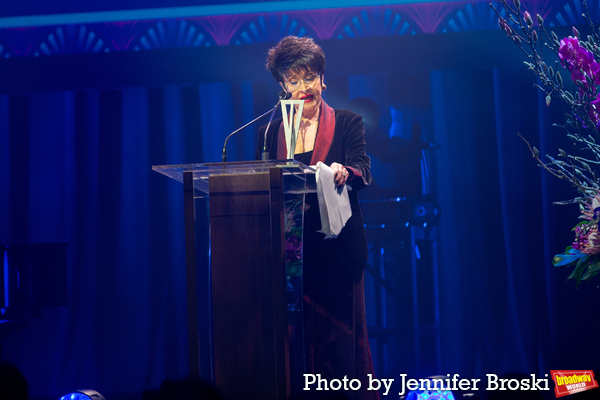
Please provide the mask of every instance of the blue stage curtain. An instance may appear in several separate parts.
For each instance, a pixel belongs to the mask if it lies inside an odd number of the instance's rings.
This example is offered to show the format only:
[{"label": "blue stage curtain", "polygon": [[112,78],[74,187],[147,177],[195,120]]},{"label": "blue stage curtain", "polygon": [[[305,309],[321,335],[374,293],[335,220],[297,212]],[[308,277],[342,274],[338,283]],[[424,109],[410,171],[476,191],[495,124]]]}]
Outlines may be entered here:
[{"label": "blue stage curtain", "polygon": [[[5,227],[9,219],[10,192],[9,188],[10,180],[10,168],[9,147],[10,143],[9,138],[9,95],[0,95],[0,188],[3,188],[0,191],[0,221],[3,221],[0,226],[4,225]],[[0,236],[0,240],[6,240],[6,236]],[[0,234],[7,235],[3,228]]]},{"label": "blue stage curtain", "polygon": [[[32,396],[58,396],[79,387],[94,388],[103,393],[140,392],[144,389],[157,388],[165,378],[180,378],[188,374],[185,260],[182,185],[151,170],[152,165],[219,161],[224,138],[234,127],[232,97],[232,86],[229,82],[209,85],[125,88],[116,90],[38,93],[0,97],[0,243],[68,243],[68,307],[44,308],[42,318],[30,320],[29,327],[10,335],[4,346],[4,358],[17,364],[29,380]],[[230,160],[252,159],[257,138],[250,129],[242,140],[231,142]],[[239,122],[253,115],[253,85],[247,82],[238,84],[238,92],[245,99],[236,103]]]},{"label": "blue stage curtain", "polygon": [[577,291],[573,282],[563,282],[571,271],[551,266],[552,255],[562,252],[573,239],[571,229],[577,222],[578,206],[554,206],[550,202],[576,197],[577,193],[569,184],[559,181],[537,167],[526,145],[516,134],[521,134],[544,154],[557,155],[559,147],[570,150],[562,130],[550,127],[552,122],[562,123],[562,108],[554,103],[550,108],[545,105],[545,95],[538,93],[532,84],[534,77],[523,68],[507,68],[490,71],[440,71],[431,73],[432,100],[435,140],[443,146],[435,154],[437,193],[442,211],[439,229],[441,285],[442,355],[445,372],[481,377],[488,373],[504,374],[509,372],[534,373],[542,376],[567,361],[579,364],[598,358],[599,345],[577,339],[588,335],[590,329],[598,329],[597,319],[585,317],[585,311],[575,305],[594,301],[595,289],[586,284]]}]

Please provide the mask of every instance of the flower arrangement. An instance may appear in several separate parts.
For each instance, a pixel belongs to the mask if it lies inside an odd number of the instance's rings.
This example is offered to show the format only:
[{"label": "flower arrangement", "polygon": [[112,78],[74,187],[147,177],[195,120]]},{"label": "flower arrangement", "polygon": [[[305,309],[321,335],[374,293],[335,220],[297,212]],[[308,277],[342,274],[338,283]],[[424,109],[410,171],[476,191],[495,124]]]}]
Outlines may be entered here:
[{"label": "flower arrangement", "polygon": [[[583,155],[571,155],[560,148],[558,157],[546,156],[546,161],[542,160],[539,152],[536,147],[532,147],[522,136],[538,165],[556,177],[570,182],[577,190],[579,196],[567,201],[555,202],[555,204],[579,204],[581,220],[573,229],[575,236],[574,242],[561,254],[556,255],[553,259],[553,265],[574,267],[568,279],[575,279],[578,286],[581,282],[588,281],[600,272],[600,234],[598,229],[600,222],[600,178],[592,166],[600,165],[600,144],[595,140],[600,139],[600,65],[600,36],[589,16],[587,2],[583,2],[585,11],[584,18],[592,32],[584,39],[576,28],[572,28],[573,35],[559,40],[556,34],[547,30],[540,14],[536,15],[537,26],[529,12],[521,10],[520,0],[513,0],[512,6],[505,0],[501,0],[501,6],[498,10],[492,5],[499,19],[499,26],[514,43],[523,51],[527,58],[526,65],[538,77],[539,83],[535,85],[546,94],[546,104],[550,105],[552,98],[560,98],[565,105],[565,120],[563,125],[553,124],[563,128],[569,139],[581,146]],[[556,59],[553,66],[546,63],[544,51],[554,53]],[[571,83],[565,83],[562,74],[570,73]]]},{"label": "flower arrangement", "polygon": [[304,200],[303,196],[288,195],[284,200],[285,234],[285,255],[287,276],[294,277],[302,275],[302,253],[303,231],[303,216]]}]

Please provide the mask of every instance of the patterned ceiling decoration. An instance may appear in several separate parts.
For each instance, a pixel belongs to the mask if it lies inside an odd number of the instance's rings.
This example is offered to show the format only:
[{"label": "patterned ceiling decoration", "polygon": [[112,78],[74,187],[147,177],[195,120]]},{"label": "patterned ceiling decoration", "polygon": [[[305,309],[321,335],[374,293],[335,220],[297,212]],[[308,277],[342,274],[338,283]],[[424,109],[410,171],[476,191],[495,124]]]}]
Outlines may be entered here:
[{"label": "patterned ceiling decoration", "polygon": [[[470,1],[431,1],[373,6],[303,10],[205,16],[192,16],[160,19],[116,21],[0,28],[0,57],[49,56],[59,54],[76,54],[121,51],[140,51],[168,48],[239,45],[255,43],[272,43],[287,35],[309,36],[323,40],[365,37],[472,31],[498,29],[497,16],[489,5],[489,0],[474,0]],[[548,26],[584,25],[583,12],[583,0],[522,0],[522,8],[534,15],[538,13],[543,16]],[[600,23],[600,7],[597,1],[588,1],[590,16]]]}]

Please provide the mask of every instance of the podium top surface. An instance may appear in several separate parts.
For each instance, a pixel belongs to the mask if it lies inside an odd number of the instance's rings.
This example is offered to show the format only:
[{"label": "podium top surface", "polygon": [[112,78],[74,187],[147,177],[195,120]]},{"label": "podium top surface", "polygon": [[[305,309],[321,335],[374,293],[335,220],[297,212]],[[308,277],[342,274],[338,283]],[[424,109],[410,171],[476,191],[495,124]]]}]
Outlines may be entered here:
[{"label": "podium top surface", "polygon": [[[204,193],[209,193],[208,186],[208,180],[210,176],[226,174],[244,174],[267,173],[270,168],[282,168],[284,175],[292,176],[293,180],[298,180],[301,185],[305,185],[306,178],[306,174],[311,175],[315,173],[315,168],[304,164],[294,160],[269,160],[267,161],[255,160],[253,161],[219,163],[202,163],[171,165],[159,165],[151,166],[153,170],[169,177],[183,183],[184,173],[192,173],[194,184],[194,188]],[[291,187],[297,187],[297,185],[291,185]]]}]

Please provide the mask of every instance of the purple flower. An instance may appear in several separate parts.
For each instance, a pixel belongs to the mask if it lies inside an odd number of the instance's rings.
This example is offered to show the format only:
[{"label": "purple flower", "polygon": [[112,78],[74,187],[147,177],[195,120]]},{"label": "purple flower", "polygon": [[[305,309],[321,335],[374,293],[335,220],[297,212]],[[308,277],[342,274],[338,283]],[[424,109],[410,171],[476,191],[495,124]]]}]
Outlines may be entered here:
[{"label": "purple flower", "polygon": [[286,239],[286,262],[291,262],[300,260],[302,256],[302,244],[298,237],[292,236]]},{"label": "purple flower", "polygon": [[598,223],[600,219],[600,191],[593,197],[588,198],[584,207],[582,207],[580,219],[582,219],[586,222],[578,224],[574,229],[575,231],[575,239],[572,245],[573,248],[585,254],[592,255],[600,255],[600,235],[598,229]]},{"label": "purple flower", "polygon": [[568,38],[563,38],[560,42],[559,51],[559,55],[558,53],[559,58],[569,64],[574,60],[578,59],[578,52],[580,48],[579,39],[571,37],[566,37]]},{"label": "purple flower", "polygon": [[600,84],[600,65],[596,62],[592,53],[586,49],[580,46],[579,39],[576,37],[568,37],[561,40],[558,54],[559,58],[571,73],[571,77],[574,81],[579,80],[583,83],[585,88],[589,90],[589,85],[584,76],[584,73],[588,75],[595,84]]},{"label": "purple flower", "polygon": [[572,248],[577,250],[585,254],[592,255],[596,255],[600,254],[600,238],[598,234],[598,227],[594,222],[589,224],[584,224],[575,228],[575,240],[573,243]]},{"label": "purple flower", "polygon": [[527,25],[531,28],[533,24],[533,22],[530,14],[528,13],[530,12],[525,11],[524,14],[524,19]]},{"label": "purple flower", "polygon": [[504,30],[507,35],[511,38],[513,37],[512,33],[512,29],[505,19],[499,18],[499,27],[503,30]]}]

